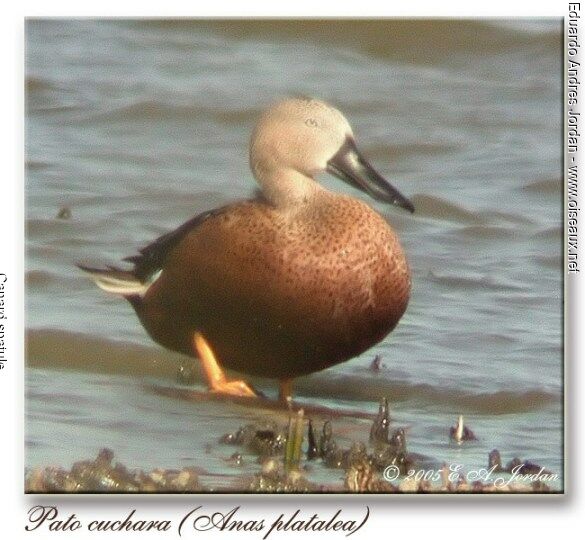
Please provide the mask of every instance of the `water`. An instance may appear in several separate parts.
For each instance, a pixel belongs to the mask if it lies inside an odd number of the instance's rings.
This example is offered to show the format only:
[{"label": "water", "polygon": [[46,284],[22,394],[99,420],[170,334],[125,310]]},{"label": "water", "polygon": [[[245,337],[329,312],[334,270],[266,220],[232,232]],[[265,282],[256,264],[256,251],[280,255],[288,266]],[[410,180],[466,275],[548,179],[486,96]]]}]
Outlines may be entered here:
[{"label": "water", "polygon": [[[330,101],[347,114],[363,152],[418,208],[414,215],[369,201],[397,229],[413,270],[413,294],[407,313],[389,338],[362,356],[298,382],[299,400],[375,413],[379,396],[388,395],[397,425],[409,425],[409,449],[437,460],[484,467],[490,449],[499,448],[505,461],[516,456],[537,462],[563,477],[562,407],[563,383],[562,343],[561,20],[469,21],[199,21],[27,21],[26,29],[26,270],[27,363],[26,465],[70,465],[108,445],[127,466],[143,467],[196,465],[209,475],[207,483],[218,487],[259,470],[252,457],[242,469],[230,468],[224,460],[234,449],[215,445],[218,436],[273,412],[226,403],[192,401],[153,389],[174,386],[173,376],[181,359],[151,343],[127,302],[103,294],[73,266],[75,261],[117,261],[201,211],[253,194],[255,188],[247,162],[247,141],[256,117],[267,104],[287,95],[309,95]],[[465,414],[480,441],[460,448],[449,443],[447,433],[457,414]],[[369,422],[348,417],[340,435],[367,440]],[[340,472],[316,468],[323,481],[340,483]],[[322,177],[325,186],[363,197],[334,179]],[[377,374],[367,369],[375,354],[383,355],[384,368]],[[71,208],[71,220],[55,218],[62,205]],[[274,392],[271,381],[255,381],[269,393]]]}]

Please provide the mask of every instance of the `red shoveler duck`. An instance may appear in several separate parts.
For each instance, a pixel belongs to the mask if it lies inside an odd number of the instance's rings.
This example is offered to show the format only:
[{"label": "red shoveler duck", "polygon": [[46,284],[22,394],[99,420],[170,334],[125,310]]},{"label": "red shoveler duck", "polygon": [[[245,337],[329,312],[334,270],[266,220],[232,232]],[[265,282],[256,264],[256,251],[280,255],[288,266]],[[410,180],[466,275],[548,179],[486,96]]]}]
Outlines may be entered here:
[{"label": "red shoveler duck", "polygon": [[380,215],[360,199],[326,190],[315,178],[325,170],[376,199],[414,212],[413,204],[375,170],[357,148],[350,124],[338,110],[320,100],[295,98],[281,101],[265,111],[254,128],[250,144],[250,166],[262,192],[258,198],[231,204],[198,215],[125,260],[133,263],[133,269],[82,267],[102,289],[128,299],[151,338],[165,348],[200,358],[211,391],[241,396],[256,396],[252,387],[242,380],[228,380],[221,366],[243,373],[279,379],[281,399],[291,397],[293,379],[351,359],[378,343],[393,330],[406,310],[411,288],[411,276],[404,252],[394,231]]}]

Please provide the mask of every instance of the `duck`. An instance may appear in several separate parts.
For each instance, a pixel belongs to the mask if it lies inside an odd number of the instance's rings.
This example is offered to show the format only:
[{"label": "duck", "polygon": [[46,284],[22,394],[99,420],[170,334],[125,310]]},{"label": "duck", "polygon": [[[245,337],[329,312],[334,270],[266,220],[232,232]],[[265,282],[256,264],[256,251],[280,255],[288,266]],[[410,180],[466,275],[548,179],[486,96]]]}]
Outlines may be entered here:
[{"label": "duck", "polygon": [[150,338],[166,349],[200,359],[209,391],[230,396],[257,397],[260,393],[242,378],[228,378],[225,368],[247,375],[278,379],[280,400],[291,400],[294,379],[317,372],[356,357],[380,342],[395,328],[408,307],[411,289],[411,271],[398,236],[386,220],[367,203],[349,194],[330,191],[318,181],[318,174],[328,173],[381,202],[414,212],[413,203],[375,170],[357,146],[351,126],[340,110],[317,98],[286,98],[268,107],[256,122],[249,144],[250,167],[259,188],[257,196],[203,212],[125,259],[126,267],[108,265],[101,267],[77,264],[103,290],[127,299]]}]

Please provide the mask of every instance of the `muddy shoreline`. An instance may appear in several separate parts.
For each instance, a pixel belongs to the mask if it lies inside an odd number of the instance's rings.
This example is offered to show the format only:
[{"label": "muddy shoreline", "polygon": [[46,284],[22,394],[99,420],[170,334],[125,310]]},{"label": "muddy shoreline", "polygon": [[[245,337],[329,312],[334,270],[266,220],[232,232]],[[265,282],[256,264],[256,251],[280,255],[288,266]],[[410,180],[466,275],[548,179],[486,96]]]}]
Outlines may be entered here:
[{"label": "muddy shoreline", "polygon": [[[323,408],[313,407],[306,416],[304,409],[288,409],[288,421],[276,420],[246,424],[208,444],[230,446],[235,450],[226,461],[226,467],[239,467],[244,460],[255,459],[259,469],[255,475],[245,474],[221,489],[206,483],[204,470],[196,467],[177,469],[158,468],[148,471],[139,468],[131,469],[116,460],[113,450],[102,448],[95,459],[79,460],[69,469],[54,466],[38,467],[25,470],[25,493],[314,493],[559,493],[546,482],[559,476],[535,463],[515,457],[504,465],[499,450],[493,449],[487,457],[485,467],[474,471],[460,471],[446,463],[439,463],[431,457],[409,452],[407,429],[393,426],[387,399],[383,399],[379,405],[378,414],[372,419],[367,443],[354,439],[349,447],[338,444],[335,434],[335,419],[321,422],[315,419],[324,413]],[[464,445],[477,438],[460,416],[455,425],[446,430],[453,444]],[[342,479],[338,484],[314,482],[313,472],[318,465],[338,470]],[[269,402],[275,410],[283,405]]]}]

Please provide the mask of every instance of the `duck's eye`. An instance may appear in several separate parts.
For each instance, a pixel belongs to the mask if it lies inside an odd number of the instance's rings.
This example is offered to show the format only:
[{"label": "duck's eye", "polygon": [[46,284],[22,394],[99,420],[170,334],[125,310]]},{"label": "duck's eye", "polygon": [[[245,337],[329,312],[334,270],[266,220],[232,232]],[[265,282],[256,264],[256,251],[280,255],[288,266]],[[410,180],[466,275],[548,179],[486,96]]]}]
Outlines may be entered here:
[{"label": "duck's eye", "polygon": [[318,127],[318,121],[313,118],[307,118],[305,121],[305,125],[306,125],[309,127],[314,127],[312,128]]}]

